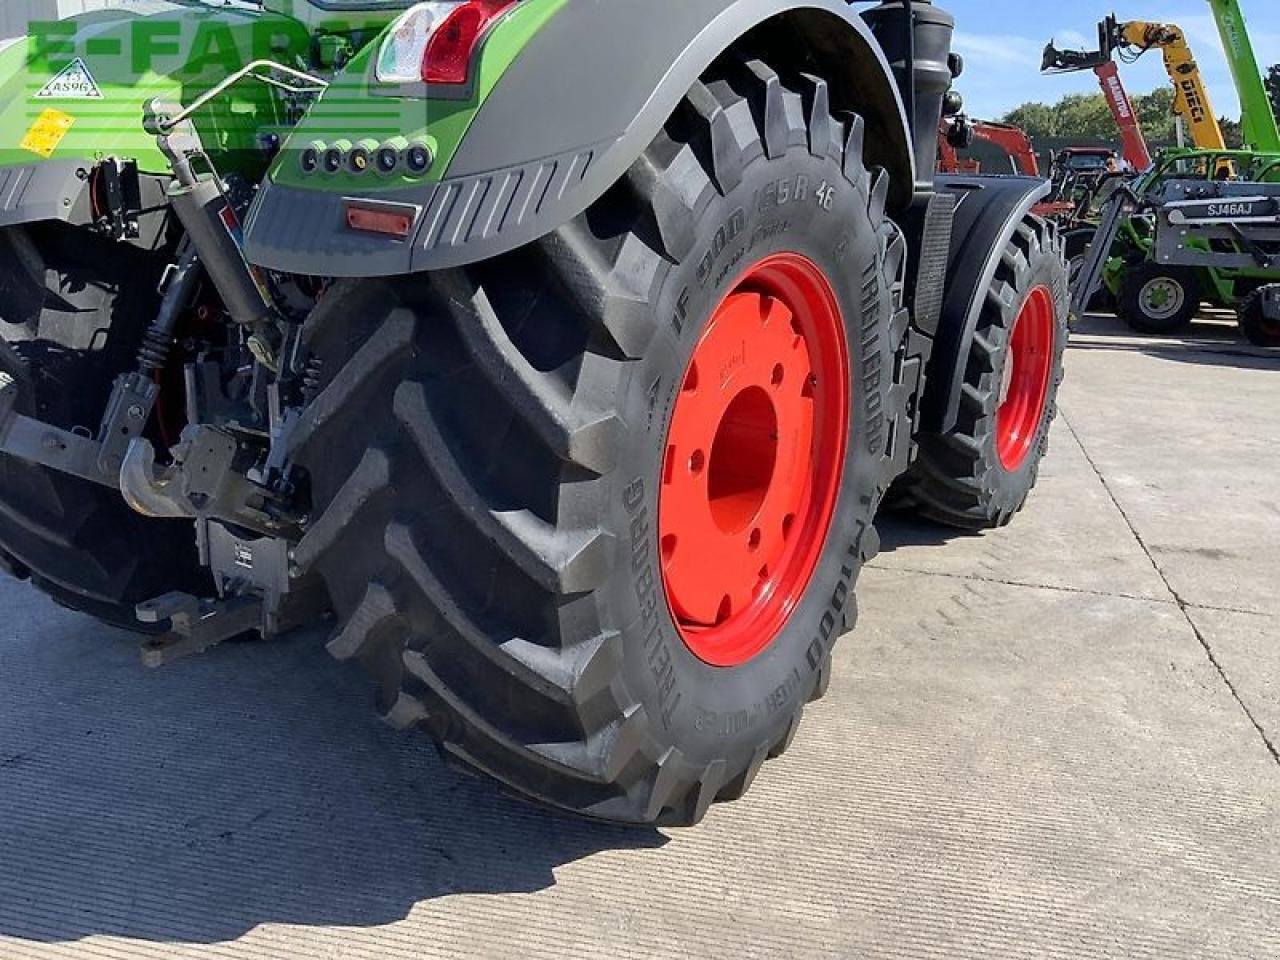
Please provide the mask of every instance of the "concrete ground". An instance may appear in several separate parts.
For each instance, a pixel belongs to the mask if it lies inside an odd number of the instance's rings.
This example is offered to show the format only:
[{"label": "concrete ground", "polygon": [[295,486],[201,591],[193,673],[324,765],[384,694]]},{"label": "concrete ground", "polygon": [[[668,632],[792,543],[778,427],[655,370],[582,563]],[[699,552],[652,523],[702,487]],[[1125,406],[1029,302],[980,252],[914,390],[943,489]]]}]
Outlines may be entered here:
[{"label": "concrete ground", "polygon": [[141,670],[132,640],[47,604],[22,584],[0,583],[0,957],[412,957],[957,958],[972,957],[1273,958],[1280,954],[1280,412],[1280,357],[1240,346],[1226,327],[1200,326],[1188,340],[1158,343],[1125,336],[1114,321],[1093,320],[1071,348],[1060,419],[1039,493],[1012,529],[959,539],[927,526],[885,523],[886,551],[862,581],[862,626],[839,647],[831,696],[811,709],[794,751],[767,767],[746,801],[716,808],[700,829],[667,833],[625,831],[577,822],[502,798],[485,783],[455,777],[418,743],[377,724],[359,671],[330,661],[314,638],[227,647],[156,673]]}]

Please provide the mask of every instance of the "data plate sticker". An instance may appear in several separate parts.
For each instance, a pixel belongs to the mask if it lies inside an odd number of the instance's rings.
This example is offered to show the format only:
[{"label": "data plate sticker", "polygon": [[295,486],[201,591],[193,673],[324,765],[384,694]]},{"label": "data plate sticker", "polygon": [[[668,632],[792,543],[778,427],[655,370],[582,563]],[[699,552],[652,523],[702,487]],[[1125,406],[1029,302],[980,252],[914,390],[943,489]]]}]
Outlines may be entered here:
[{"label": "data plate sticker", "polygon": [[35,95],[35,99],[103,99],[103,94],[83,59],[77,57],[54,77]]},{"label": "data plate sticker", "polygon": [[75,118],[60,111],[52,109],[45,109],[28,130],[20,145],[21,149],[34,153],[47,159],[51,156],[75,122]]}]

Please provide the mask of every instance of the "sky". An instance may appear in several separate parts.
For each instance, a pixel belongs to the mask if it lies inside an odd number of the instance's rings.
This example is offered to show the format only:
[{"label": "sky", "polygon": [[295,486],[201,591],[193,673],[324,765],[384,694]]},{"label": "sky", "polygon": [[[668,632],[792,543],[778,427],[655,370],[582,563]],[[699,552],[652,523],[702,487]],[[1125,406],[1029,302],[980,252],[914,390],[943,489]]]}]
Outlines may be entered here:
[{"label": "sky", "polygon": [[[1067,93],[1098,93],[1098,82],[1091,72],[1043,77],[1039,71],[1044,45],[1053,37],[1060,48],[1097,49],[1096,24],[1111,12],[1123,20],[1150,20],[1175,24],[1187,31],[1195,57],[1204,71],[1216,113],[1238,118],[1239,105],[1208,0],[1060,0],[941,0],[940,4],[957,17],[956,50],[965,56],[967,70],[956,86],[964,95],[969,116],[995,120],[1025,101],[1053,103]],[[1280,0],[1240,0],[1262,69],[1280,61]],[[1134,65],[1121,65],[1122,77],[1131,94],[1144,94],[1169,82],[1159,50],[1151,50]]]}]

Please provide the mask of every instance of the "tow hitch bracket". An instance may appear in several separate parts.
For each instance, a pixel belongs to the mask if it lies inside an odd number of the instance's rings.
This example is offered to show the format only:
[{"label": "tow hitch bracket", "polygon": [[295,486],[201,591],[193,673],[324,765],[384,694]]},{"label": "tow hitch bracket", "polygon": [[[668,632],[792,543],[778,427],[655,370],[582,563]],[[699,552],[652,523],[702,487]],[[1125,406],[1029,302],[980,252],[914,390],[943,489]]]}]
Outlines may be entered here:
[{"label": "tow hitch bracket", "polygon": [[138,605],[136,613],[139,622],[153,624],[171,621],[171,630],[165,634],[149,638],[142,643],[140,652],[142,664],[149,668],[157,668],[187,657],[197,655],[225,641],[259,629],[262,623],[263,607],[261,600],[254,597],[238,597],[223,601],[201,599],[191,595],[174,592]]}]

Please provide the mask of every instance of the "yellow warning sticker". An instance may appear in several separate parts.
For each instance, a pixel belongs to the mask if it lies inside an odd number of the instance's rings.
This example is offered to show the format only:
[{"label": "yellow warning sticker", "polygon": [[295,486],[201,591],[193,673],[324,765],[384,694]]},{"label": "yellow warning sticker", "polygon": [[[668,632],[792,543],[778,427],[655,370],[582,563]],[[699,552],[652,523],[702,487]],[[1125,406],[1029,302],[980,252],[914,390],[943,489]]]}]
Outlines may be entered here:
[{"label": "yellow warning sticker", "polygon": [[55,109],[45,109],[30,127],[20,144],[21,149],[31,152],[48,159],[65,137],[75,122],[75,118]]}]

